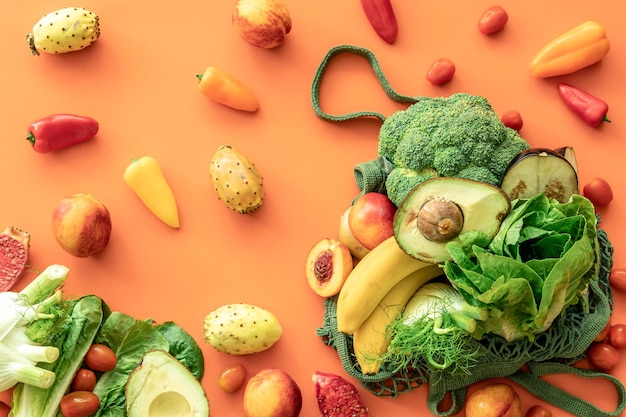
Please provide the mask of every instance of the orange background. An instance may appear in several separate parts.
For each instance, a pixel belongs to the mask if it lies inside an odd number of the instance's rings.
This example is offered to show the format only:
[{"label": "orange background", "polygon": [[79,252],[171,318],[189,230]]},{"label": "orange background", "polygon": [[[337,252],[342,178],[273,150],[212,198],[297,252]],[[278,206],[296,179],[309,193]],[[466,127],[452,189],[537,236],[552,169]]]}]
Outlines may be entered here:
[{"label": "orange background", "polygon": [[[98,294],[114,309],[141,318],[178,322],[198,340],[205,354],[206,374],[203,383],[209,398],[213,416],[242,416],[242,393],[224,394],[214,382],[223,366],[242,361],[251,374],[268,367],[285,369],[299,384],[303,394],[302,416],[318,415],[311,375],[316,369],[345,375],[334,351],[323,345],[315,333],[323,317],[322,299],[310,290],[304,276],[304,261],[310,248],[322,237],[337,237],[338,219],[357,192],[352,173],[353,165],[376,157],[378,121],[371,119],[335,124],[316,119],[310,104],[310,84],[317,67],[328,49],[344,43],[366,47],[375,53],[396,91],[413,95],[443,95],[465,92],[487,96],[498,114],[515,108],[526,121],[521,133],[531,145],[545,147],[573,146],[577,152],[581,186],[598,176],[612,183],[615,199],[608,208],[600,210],[602,225],[615,247],[615,267],[626,267],[626,239],[620,217],[625,211],[623,161],[626,150],[624,75],[626,71],[626,10],[616,1],[500,1],[510,15],[506,30],[493,37],[481,36],[475,24],[490,1],[393,1],[400,29],[396,44],[388,45],[373,32],[358,1],[316,0],[285,0],[293,21],[293,29],[283,46],[269,51],[246,44],[230,23],[235,1],[83,1],[70,5],[86,7],[100,15],[102,36],[93,46],[74,54],[31,56],[24,35],[43,14],[69,5],[62,0],[6,2],[0,15],[3,62],[0,71],[2,110],[0,117],[3,193],[0,221],[31,232],[31,265],[39,271],[56,262],[72,269],[65,290],[72,295]],[[250,302],[273,311],[284,327],[283,338],[269,351],[243,358],[220,354],[202,341],[203,316],[224,303]],[[53,207],[64,195],[89,192],[103,201],[112,214],[113,230],[109,246],[100,255],[85,259],[72,258],[56,244],[50,226]],[[545,43],[587,19],[604,24],[613,47],[603,62],[574,74],[553,79],[530,78],[527,63]],[[231,145],[250,157],[265,177],[266,199],[260,211],[246,217],[230,211],[217,200],[208,175],[210,159],[219,145]],[[322,88],[322,105],[330,114],[373,109],[387,115],[403,107],[383,95],[365,60],[354,56],[340,56],[332,63]],[[173,230],[158,221],[123,182],[122,173],[132,157],[151,155],[159,161],[179,203],[181,229]],[[88,115],[101,122],[97,139],[53,154],[36,154],[24,139],[28,124],[39,117],[65,112]],[[256,114],[239,112],[212,102],[198,92],[196,75],[211,64],[240,78],[257,93],[262,107]],[[612,122],[594,130],[575,117],[562,103],[554,85],[565,80],[608,101]],[[393,399],[376,397],[360,389],[372,416],[415,415],[426,411],[426,388]],[[614,393],[571,378],[557,378],[557,383],[607,409],[614,409]],[[424,77],[432,61],[444,55],[457,63],[454,81],[442,87],[431,86]],[[615,294],[614,322],[625,322],[624,294]],[[524,410],[541,401],[519,388]],[[614,375],[626,381],[626,360],[623,356]],[[553,416],[567,415],[552,406]],[[20,287],[36,274],[29,271]]]}]

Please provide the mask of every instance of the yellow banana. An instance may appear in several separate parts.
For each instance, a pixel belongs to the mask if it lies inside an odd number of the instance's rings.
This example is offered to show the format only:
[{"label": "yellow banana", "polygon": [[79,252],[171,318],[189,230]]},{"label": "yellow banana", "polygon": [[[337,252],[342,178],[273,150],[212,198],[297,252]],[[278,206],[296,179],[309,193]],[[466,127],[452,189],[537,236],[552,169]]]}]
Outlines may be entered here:
[{"label": "yellow banana", "polygon": [[380,358],[387,350],[391,339],[387,329],[392,322],[397,319],[410,299],[421,286],[433,279],[434,267],[438,270],[439,275],[443,272],[437,265],[431,266],[417,270],[404,278],[391,289],[383,298],[379,304],[369,316],[356,330],[353,335],[353,349],[363,374],[376,374],[380,369],[382,362]]},{"label": "yellow banana", "polygon": [[435,264],[418,260],[405,253],[399,246],[393,236],[380,243],[358,262],[346,280],[338,296],[336,310],[338,330],[351,335],[365,320],[372,312],[391,288],[411,273],[420,269],[428,267],[431,278],[441,274],[441,268]]}]

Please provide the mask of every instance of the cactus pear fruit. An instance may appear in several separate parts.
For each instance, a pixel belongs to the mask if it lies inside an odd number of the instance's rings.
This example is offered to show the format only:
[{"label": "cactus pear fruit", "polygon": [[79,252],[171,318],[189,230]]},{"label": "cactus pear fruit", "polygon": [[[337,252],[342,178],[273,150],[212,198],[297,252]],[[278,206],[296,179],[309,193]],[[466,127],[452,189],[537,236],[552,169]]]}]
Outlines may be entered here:
[{"label": "cactus pear fruit", "polygon": [[282,334],[282,327],[274,314],[263,308],[249,304],[240,303],[223,305],[207,315],[204,320],[204,340],[217,350],[221,352],[233,355],[243,355],[261,352],[268,349],[278,341]]},{"label": "cactus pear fruit", "polygon": [[315,390],[319,408],[320,411],[324,417],[369,417],[369,413],[367,408],[364,404],[355,386],[344,378],[335,374],[317,371],[313,375],[313,381],[315,384]]},{"label": "cactus pear fruit", "polygon": [[248,214],[260,208],[263,202],[264,196],[264,190],[263,179],[255,165],[251,162],[249,158],[230,146],[219,146],[211,161],[210,170],[211,179],[219,200],[223,202],[229,208],[241,214]]},{"label": "cactus pear fruit", "polygon": [[94,13],[86,9],[79,7],[67,7],[49,13],[42,17],[33,27],[32,31],[27,34],[27,41],[33,55],[39,55],[39,52],[44,52],[52,54],[57,54],[71,52],[80,50],[90,45],[99,38],[100,32],[99,17]]},{"label": "cactus pear fruit", "polygon": [[10,290],[24,273],[26,268],[29,257],[30,234],[16,227],[11,226],[7,226],[4,231],[0,233],[0,291],[4,292]]}]

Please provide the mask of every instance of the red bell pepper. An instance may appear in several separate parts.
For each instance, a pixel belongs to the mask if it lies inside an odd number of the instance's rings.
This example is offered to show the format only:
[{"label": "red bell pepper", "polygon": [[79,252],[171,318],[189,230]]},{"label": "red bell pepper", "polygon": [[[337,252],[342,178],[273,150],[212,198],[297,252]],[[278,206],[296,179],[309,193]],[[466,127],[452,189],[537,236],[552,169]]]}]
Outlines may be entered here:
[{"label": "red bell pepper", "polygon": [[571,110],[581,119],[587,124],[593,127],[597,127],[603,122],[611,122],[607,117],[608,109],[608,104],[597,97],[585,91],[571,85],[564,83],[558,83],[557,88],[560,96],[569,109]]},{"label": "red bell pepper", "polygon": [[36,152],[43,153],[47,153],[57,150],[92,139],[98,132],[99,126],[98,122],[91,117],[81,116],[70,114],[55,114],[40,119],[33,122],[29,125],[27,139],[31,144]]}]

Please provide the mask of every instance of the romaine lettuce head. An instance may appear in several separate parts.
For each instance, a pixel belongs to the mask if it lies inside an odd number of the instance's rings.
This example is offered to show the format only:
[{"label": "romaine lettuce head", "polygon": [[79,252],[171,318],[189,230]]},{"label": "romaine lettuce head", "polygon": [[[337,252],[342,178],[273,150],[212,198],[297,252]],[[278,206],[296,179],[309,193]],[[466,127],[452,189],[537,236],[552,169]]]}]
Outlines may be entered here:
[{"label": "romaine lettuce head", "polygon": [[447,247],[452,259],[444,264],[444,270],[449,280],[461,293],[469,304],[490,309],[490,317],[479,323],[474,336],[480,339],[485,333],[498,334],[510,342],[527,337],[532,340],[535,335],[548,329],[554,320],[569,306],[580,303],[585,306],[585,295],[589,281],[598,277],[599,260],[599,245],[597,235],[597,220],[592,202],[579,195],[575,195],[566,203],[560,203],[540,194],[531,198],[512,201],[512,209],[502,223],[499,231],[490,242],[478,233],[469,233],[461,236],[461,242],[450,242]]}]

